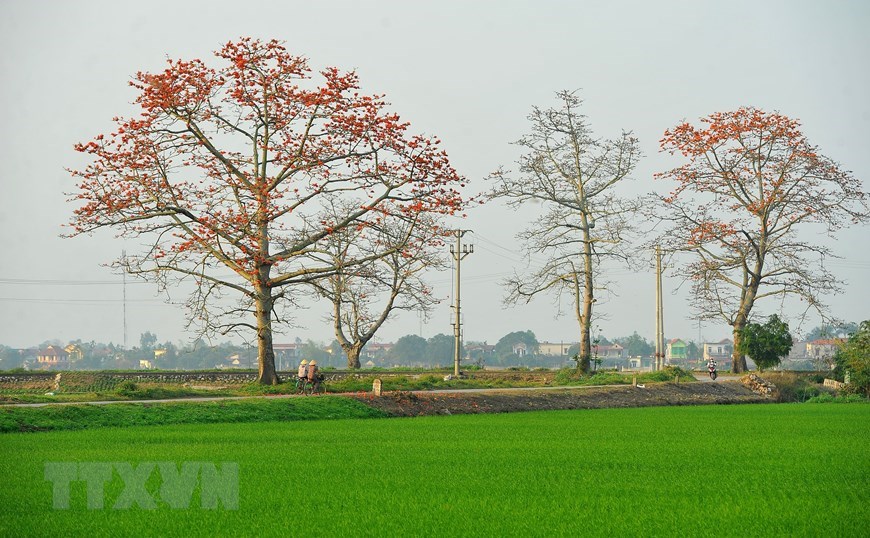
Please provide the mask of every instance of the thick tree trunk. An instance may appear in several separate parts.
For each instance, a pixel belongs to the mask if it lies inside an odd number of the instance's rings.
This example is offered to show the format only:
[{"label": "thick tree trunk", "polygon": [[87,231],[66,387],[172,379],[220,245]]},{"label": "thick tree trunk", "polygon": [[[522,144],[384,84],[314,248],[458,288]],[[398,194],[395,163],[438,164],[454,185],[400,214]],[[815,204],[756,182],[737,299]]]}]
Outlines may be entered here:
[{"label": "thick tree trunk", "polygon": [[258,382],[267,385],[275,385],[280,382],[275,369],[275,358],[273,344],[273,335],[271,321],[272,302],[271,289],[266,288],[259,291],[257,301],[256,299],[257,317],[258,359]]},{"label": "thick tree trunk", "polygon": [[576,366],[585,374],[591,371],[591,345],[590,330],[592,315],[592,305],[594,301],[594,291],[592,269],[592,248],[589,231],[590,226],[584,214],[582,220],[585,228],[584,239],[584,250],[582,254],[584,262],[584,273],[582,290],[575,273],[574,282],[574,287],[576,311],[576,315],[580,328],[579,359]]},{"label": "thick tree trunk", "polygon": [[359,358],[364,344],[358,343],[344,347],[343,348],[346,354],[347,358],[347,364],[349,369],[359,369],[361,366]]}]

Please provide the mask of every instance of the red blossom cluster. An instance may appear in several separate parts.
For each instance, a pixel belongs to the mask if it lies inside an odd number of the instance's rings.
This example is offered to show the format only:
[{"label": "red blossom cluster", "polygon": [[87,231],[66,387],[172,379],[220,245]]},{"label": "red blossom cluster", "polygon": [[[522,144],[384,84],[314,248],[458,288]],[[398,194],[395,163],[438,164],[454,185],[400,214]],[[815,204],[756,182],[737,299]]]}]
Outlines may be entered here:
[{"label": "red blossom cluster", "polygon": [[[131,85],[139,91],[140,116],[132,119],[115,118],[116,130],[74,147],[92,159],[86,169],[70,171],[80,181],[74,198],[80,202],[71,224],[76,234],[114,226],[133,236],[151,232],[160,238],[152,257],[199,263],[207,257],[247,277],[257,277],[261,266],[282,264],[286,269],[323,239],[344,226],[366,227],[392,215],[403,217],[419,213],[452,214],[462,210],[466,202],[458,191],[465,183],[451,165],[437,138],[409,134],[409,124],[388,109],[382,95],[363,95],[356,73],[329,67],[314,76],[305,58],[288,53],[280,42],[245,38],[228,43],[215,53],[220,65],[210,66],[201,60],[169,60],[161,73],[137,73]],[[315,215],[336,198],[359,200],[353,211],[313,227]]]}]

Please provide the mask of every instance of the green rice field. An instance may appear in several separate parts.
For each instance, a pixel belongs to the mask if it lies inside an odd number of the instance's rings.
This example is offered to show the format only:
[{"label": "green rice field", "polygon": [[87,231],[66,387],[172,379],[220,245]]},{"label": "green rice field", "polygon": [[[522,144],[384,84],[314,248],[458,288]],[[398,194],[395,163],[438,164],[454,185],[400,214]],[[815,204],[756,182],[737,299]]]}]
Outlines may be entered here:
[{"label": "green rice field", "polygon": [[[0,536],[377,536],[626,536],[866,536],[870,525],[870,404],[769,404],[765,405],[675,407],[538,412],[401,419],[356,419],[220,424],[165,425],[0,435]],[[237,507],[202,508],[206,492],[195,490],[188,507],[174,508],[160,497],[161,476],[155,472],[144,485],[155,507],[121,506],[125,486],[117,471],[106,485],[100,508],[89,510],[85,482],[71,482],[67,509],[54,508],[53,482],[45,479],[46,463],[116,462],[133,468],[144,462],[212,462],[226,471],[226,462],[238,465]]]}]

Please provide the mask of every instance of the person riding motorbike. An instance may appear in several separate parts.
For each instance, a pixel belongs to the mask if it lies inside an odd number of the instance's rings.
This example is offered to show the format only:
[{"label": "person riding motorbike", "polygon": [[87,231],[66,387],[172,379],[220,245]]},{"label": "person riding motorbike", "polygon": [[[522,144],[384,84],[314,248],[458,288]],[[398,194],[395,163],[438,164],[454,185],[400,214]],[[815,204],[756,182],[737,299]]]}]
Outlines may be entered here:
[{"label": "person riding motorbike", "polygon": [[717,376],[717,365],[716,361],[712,358],[710,358],[707,363],[708,374],[711,378],[715,380]]}]

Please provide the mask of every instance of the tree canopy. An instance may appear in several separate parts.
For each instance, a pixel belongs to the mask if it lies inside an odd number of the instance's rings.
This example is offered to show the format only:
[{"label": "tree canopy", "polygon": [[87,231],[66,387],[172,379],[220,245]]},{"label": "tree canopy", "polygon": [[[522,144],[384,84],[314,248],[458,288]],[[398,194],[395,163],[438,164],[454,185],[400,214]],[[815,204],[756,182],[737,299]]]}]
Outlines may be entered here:
[{"label": "tree canopy", "polygon": [[614,342],[620,345],[625,349],[628,356],[636,357],[639,356],[648,356],[652,355],[654,351],[654,347],[652,343],[641,336],[635,331],[631,336],[615,338]]},{"label": "tree canopy", "polygon": [[510,207],[528,207],[528,202],[539,203],[543,212],[519,237],[523,250],[528,257],[544,255],[546,260],[541,267],[530,268],[525,274],[516,274],[506,281],[508,303],[527,302],[539,294],[551,293],[559,304],[564,295],[570,297],[572,312],[578,323],[580,348],[578,366],[588,372],[592,353],[590,332],[596,291],[608,287],[600,266],[603,259],[627,260],[631,255],[624,249],[626,239],[632,228],[629,217],[633,214],[634,205],[616,194],[616,185],[630,176],[640,156],[638,140],[628,131],[611,140],[597,140],[580,109],[582,102],[575,92],[562,91],[557,93],[558,106],[551,108],[534,107],[529,117],[530,132],[515,143],[524,151],[515,174],[501,168],[489,178],[495,183],[491,194],[494,198],[505,199]]},{"label": "tree canopy", "polygon": [[833,322],[815,327],[809,331],[805,336],[805,340],[812,341],[820,339],[843,338],[847,337],[857,332],[859,325],[853,322]]},{"label": "tree canopy", "polygon": [[852,392],[859,393],[870,398],[870,320],[865,320],[858,326],[856,331],[850,336],[848,340],[838,351],[835,357],[837,374],[844,380],[848,377],[847,389]]},{"label": "tree canopy", "polygon": [[390,351],[390,357],[397,362],[404,364],[422,364],[426,356],[427,346],[427,340],[417,335],[406,335],[399,338],[393,347]]},{"label": "tree canopy", "polygon": [[[226,44],[215,53],[215,67],[201,60],[169,60],[161,73],[138,72],[130,84],[138,91],[139,117],[115,119],[115,131],[74,147],[90,161],[83,169],[70,171],[79,182],[73,198],[78,204],[71,222],[72,236],[110,227],[122,237],[144,240],[147,248],[118,262],[130,273],[156,282],[164,289],[182,280],[196,286],[187,303],[191,325],[204,332],[254,331],[257,337],[260,382],[277,384],[272,343],[273,323],[285,320],[286,310],[301,294],[300,288],[339,271],[331,257],[323,255],[326,241],[341,229],[375,230],[386,219],[415,219],[420,213],[452,214],[463,209],[464,201],[457,189],[464,185],[435,137],[409,133],[409,124],[388,109],[382,95],[364,95],[357,74],[328,67],[314,74],[306,58],[290,54],[280,42],[245,38]],[[342,271],[389,253],[389,249],[342,261]]]},{"label": "tree canopy", "polygon": [[695,257],[679,271],[692,282],[700,317],[721,319],[733,328],[735,346],[732,370],[739,373],[747,369],[739,339],[757,302],[766,298],[792,296],[800,298],[808,308],[825,311],[824,297],[840,291],[840,283],[827,269],[822,260],[833,257],[828,241],[811,242],[797,232],[804,225],[820,225],[833,237],[837,229],[853,222],[866,222],[868,217],[867,197],[859,180],[809,142],[800,129],[800,122],[778,113],[769,113],[750,106],[730,112],[716,113],[701,119],[701,128],[685,121],[665,132],[660,144],[663,150],[682,156],[687,162],[671,170],[657,174],[657,178],[671,181],[676,185],[668,195],[658,196],[663,217],[673,225],[660,237],[663,247],[673,252],[688,251]]},{"label": "tree canopy", "polygon": [[787,323],[774,314],[763,324],[751,322],[744,326],[740,334],[740,352],[748,356],[753,360],[760,371],[780,364],[782,357],[787,356],[793,346],[793,340]]},{"label": "tree canopy", "polygon": [[531,356],[537,354],[539,347],[539,343],[535,335],[530,329],[526,331],[515,331],[507,334],[498,341],[495,346],[495,353],[499,358],[503,358],[515,355],[514,350],[514,346],[521,343],[525,345],[527,354]]}]

